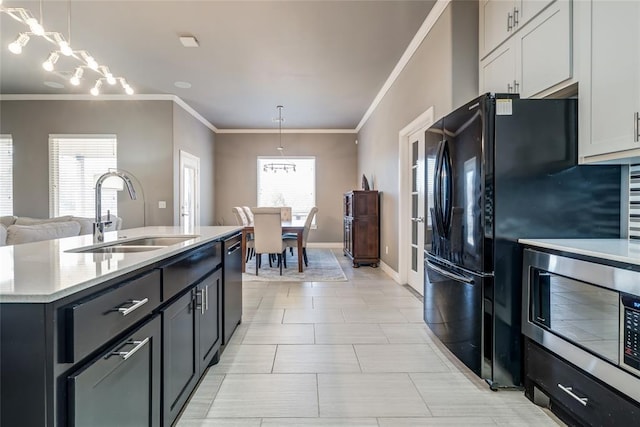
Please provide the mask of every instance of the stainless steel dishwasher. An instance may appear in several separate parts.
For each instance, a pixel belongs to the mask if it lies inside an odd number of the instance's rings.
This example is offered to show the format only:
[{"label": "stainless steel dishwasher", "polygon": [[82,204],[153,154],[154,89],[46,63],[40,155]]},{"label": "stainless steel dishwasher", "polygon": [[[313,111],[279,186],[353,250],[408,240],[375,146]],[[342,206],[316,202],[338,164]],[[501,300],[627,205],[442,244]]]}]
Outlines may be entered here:
[{"label": "stainless steel dishwasher", "polygon": [[229,341],[238,324],[241,322],[242,310],[242,280],[241,265],[242,261],[241,238],[241,234],[236,234],[224,240],[223,257],[223,288],[222,292],[223,304],[223,344],[226,345]]}]

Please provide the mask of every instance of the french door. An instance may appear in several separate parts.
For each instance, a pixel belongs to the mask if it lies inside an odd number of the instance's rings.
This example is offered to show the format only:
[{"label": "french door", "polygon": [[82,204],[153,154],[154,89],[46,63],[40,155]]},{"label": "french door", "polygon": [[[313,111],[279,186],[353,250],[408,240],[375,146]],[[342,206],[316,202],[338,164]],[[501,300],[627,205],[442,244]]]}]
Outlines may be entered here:
[{"label": "french door", "polygon": [[200,215],[199,211],[200,201],[200,187],[199,183],[200,171],[200,162],[199,158],[184,151],[180,150],[180,225],[190,230],[200,225]]},{"label": "french door", "polygon": [[408,140],[411,176],[409,190],[410,209],[409,211],[410,217],[406,219],[410,223],[409,258],[409,266],[407,279],[407,283],[413,288],[421,294],[423,294],[424,279],[424,270],[423,266],[424,258],[425,214],[424,212],[425,200],[425,129],[422,129],[410,135]]}]

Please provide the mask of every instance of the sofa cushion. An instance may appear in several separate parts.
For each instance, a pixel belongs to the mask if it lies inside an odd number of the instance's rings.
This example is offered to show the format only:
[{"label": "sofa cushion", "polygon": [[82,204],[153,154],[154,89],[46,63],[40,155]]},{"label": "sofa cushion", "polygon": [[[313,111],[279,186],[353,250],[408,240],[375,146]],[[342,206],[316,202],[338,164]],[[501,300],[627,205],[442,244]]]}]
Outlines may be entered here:
[{"label": "sofa cushion", "polygon": [[[91,218],[81,217],[72,217],[71,220],[80,223],[81,227],[80,231],[80,235],[91,234],[93,233],[93,226],[95,219]],[[105,232],[110,231],[115,231],[121,229],[122,219],[119,217],[111,215],[111,224],[105,227]],[[102,221],[107,221],[107,216],[106,215],[102,216]]]},{"label": "sofa cushion", "polygon": [[17,218],[18,217],[14,216],[10,215],[11,216],[0,216],[0,224],[5,225],[3,226],[8,227],[14,224]]},{"label": "sofa cushion", "polygon": [[8,227],[6,243],[8,245],[20,244],[45,240],[61,238],[79,235],[80,229],[80,223],[73,221],[68,221],[64,222],[55,222],[31,225],[13,225]]},{"label": "sofa cushion", "polygon": [[67,216],[62,216],[51,218],[42,219],[38,218],[23,217],[21,216],[16,218],[15,225],[32,225],[50,223],[60,222],[64,222],[72,220],[72,215],[65,215]]},{"label": "sofa cushion", "polygon": [[7,233],[7,228],[4,226],[5,225],[0,223],[0,246],[4,246],[6,245]]}]

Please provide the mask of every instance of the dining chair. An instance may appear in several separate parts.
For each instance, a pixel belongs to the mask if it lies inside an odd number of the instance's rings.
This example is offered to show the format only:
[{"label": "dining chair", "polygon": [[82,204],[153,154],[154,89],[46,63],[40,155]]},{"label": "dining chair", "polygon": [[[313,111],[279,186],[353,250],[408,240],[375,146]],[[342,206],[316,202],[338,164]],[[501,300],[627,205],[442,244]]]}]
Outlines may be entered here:
[{"label": "dining chair", "polygon": [[[306,218],[302,236],[302,250],[304,262],[306,268],[308,265],[308,260],[306,248],[308,236],[313,219],[318,211],[318,207],[312,207],[309,213]],[[292,248],[297,247],[297,235],[293,233],[288,233],[283,235],[283,239],[287,247]]]},{"label": "dining chair", "polygon": [[283,222],[286,221],[291,221],[292,219],[292,207],[280,207],[281,213],[281,219]]},{"label": "dining chair", "polygon": [[282,230],[280,208],[258,207],[251,208],[254,215],[254,247],[256,255],[256,277],[261,263],[261,254],[277,254],[278,264],[280,268],[280,275],[282,275],[282,269],[286,262],[283,254],[287,247],[282,237]]},{"label": "dining chair", "polygon": [[254,218],[253,214],[251,210],[252,209],[247,206],[243,206],[242,208],[248,220],[250,225],[252,225],[254,220]]},{"label": "dining chair", "polygon": [[[249,220],[245,213],[244,208],[235,206],[237,207],[232,207],[232,211],[236,218],[237,223],[242,226],[246,226],[250,225]],[[246,244],[247,252],[245,255],[245,262],[252,258],[255,252],[253,235],[247,235]]]}]

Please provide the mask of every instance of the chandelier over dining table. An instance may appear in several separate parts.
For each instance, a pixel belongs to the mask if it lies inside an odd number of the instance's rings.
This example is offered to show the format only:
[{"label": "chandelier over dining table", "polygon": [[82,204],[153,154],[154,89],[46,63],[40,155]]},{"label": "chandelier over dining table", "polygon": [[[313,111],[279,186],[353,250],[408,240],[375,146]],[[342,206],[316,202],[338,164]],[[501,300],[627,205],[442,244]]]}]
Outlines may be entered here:
[{"label": "chandelier over dining table", "polygon": [[271,171],[275,173],[279,171],[283,171],[287,173],[292,172],[296,172],[296,165],[285,158],[284,153],[284,148],[282,144],[282,124],[284,120],[282,117],[282,109],[284,108],[281,104],[276,107],[278,110],[278,118],[274,118],[273,120],[278,122],[279,128],[279,145],[276,149],[280,152],[281,161],[274,161],[263,165],[263,171],[266,172]]}]

